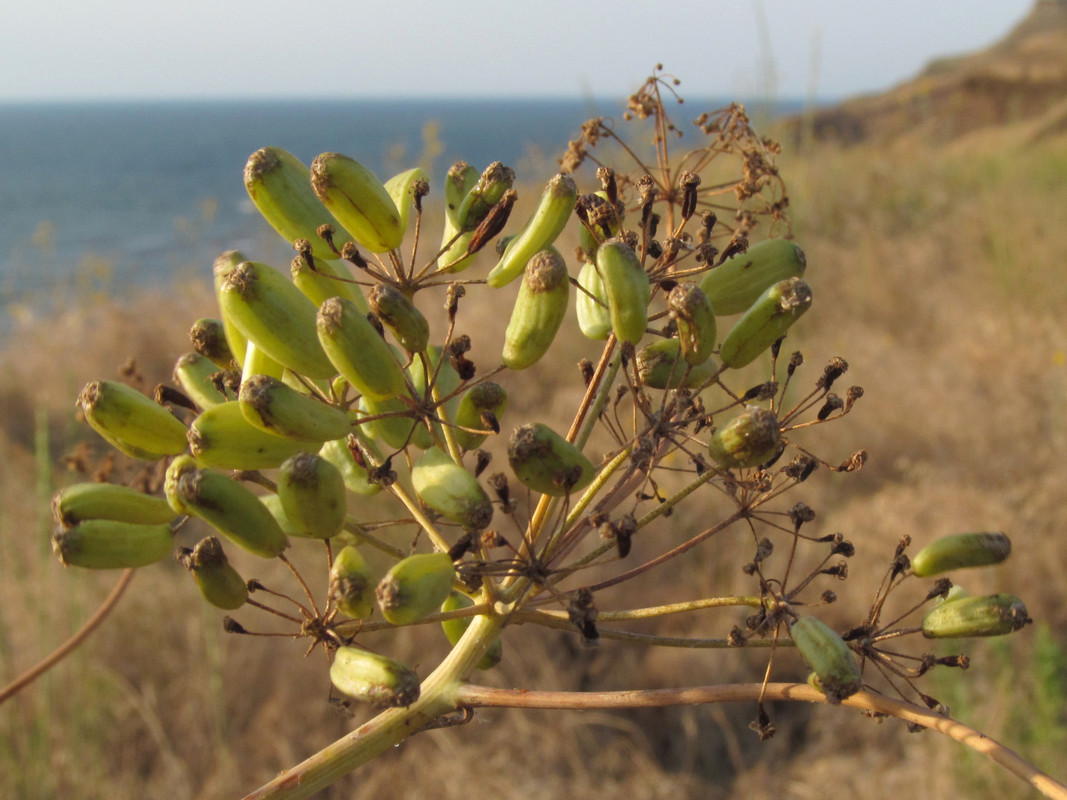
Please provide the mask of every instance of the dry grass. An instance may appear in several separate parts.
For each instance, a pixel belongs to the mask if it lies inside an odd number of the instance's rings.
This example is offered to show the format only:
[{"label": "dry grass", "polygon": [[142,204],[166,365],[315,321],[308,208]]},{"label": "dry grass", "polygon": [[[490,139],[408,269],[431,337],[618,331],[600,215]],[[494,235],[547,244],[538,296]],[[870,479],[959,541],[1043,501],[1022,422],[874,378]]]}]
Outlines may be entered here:
[{"label": "dry grass", "polygon": [[[1043,639],[1034,627],[1004,643],[975,643],[972,670],[926,686],[966,721],[1008,741],[1054,772],[1064,735],[1063,639],[1067,624],[1061,577],[1067,570],[1067,510],[1061,500],[1067,444],[1067,330],[1061,314],[1067,295],[1060,258],[1067,249],[1067,161],[1060,141],[1024,150],[1005,145],[981,150],[822,151],[784,161],[799,242],[806,251],[818,312],[807,317],[793,343],[805,350],[811,381],[829,356],[843,355],[866,394],[847,421],[821,431],[819,453],[834,461],[863,446],[872,456],[865,470],[848,478],[818,472],[797,496],[816,509],[823,532],[843,531],[860,549],[833,616],[843,626],[861,618],[898,538],[909,533],[918,543],[957,530],[1003,529],[1017,544],[1010,565],[972,578],[971,591],[1005,590],[1024,595],[1033,616],[1049,626]],[[234,797],[331,741],[357,723],[330,708],[322,653],[303,659],[301,645],[223,635],[177,566],[163,565],[140,573],[114,618],[74,657],[0,709],[0,796],[21,798]],[[1022,797],[1019,785],[929,733],[914,737],[896,723],[878,724],[832,708],[772,708],[779,735],[762,745],[746,727],[754,709],[746,707],[589,714],[506,712],[480,713],[468,727],[420,735],[326,793],[327,797],[690,797],[810,798],[815,796],[890,798],[922,786],[925,796]],[[47,500],[53,485],[67,481],[60,458],[91,435],[74,423],[73,398],[84,381],[111,376],[132,355],[149,385],[167,378],[189,322],[212,311],[206,284],[140,297],[62,303],[50,317],[18,323],[0,355],[0,683],[31,665],[80,624],[115,578],[62,569],[47,551]],[[495,685],[564,688],[669,685],[747,679],[760,675],[765,653],[647,652],[610,644],[583,650],[570,636],[519,629],[507,632],[505,664],[485,679]],[[680,587],[719,593],[744,586],[732,548],[742,539],[722,539],[694,556],[672,586],[646,585],[641,590],[667,599]],[[538,391],[522,397],[512,419],[529,412],[546,419],[577,391],[577,373],[555,368],[541,372]],[[436,630],[405,633],[397,654],[423,669],[440,658],[444,644]],[[722,636],[737,619],[720,613],[672,623],[672,632]],[[803,674],[792,661],[783,678]]]}]

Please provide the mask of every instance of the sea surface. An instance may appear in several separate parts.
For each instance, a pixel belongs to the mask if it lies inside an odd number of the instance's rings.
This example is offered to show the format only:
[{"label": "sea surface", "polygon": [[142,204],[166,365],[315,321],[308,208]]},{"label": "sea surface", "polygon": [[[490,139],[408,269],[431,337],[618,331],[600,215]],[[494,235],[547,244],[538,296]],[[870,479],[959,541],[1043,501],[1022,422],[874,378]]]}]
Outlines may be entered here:
[{"label": "sea surface", "polygon": [[[267,144],[283,147],[308,163],[320,152],[341,151],[364,163],[383,179],[425,160],[425,156],[439,148],[432,161],[431,200],[450,164],[461,158],[480,169],[495,159],[517,168],[522,178],[524,165],[537,165],[536,176],[546,178],[583,122],[593,116],[621,118],[621,100],[524,100],[139,102],[0,105],[0,307],[39,300],[77,286],[119,291],[131,285],[162,285],[185,275],[209,276],[212,261],[220,251],[237,247],[262,260],[291,258],[249,202],[241,179],[244,165],[250,153]],[[678,122],[722,105],[725,101],[688,101]],[[774,109],[779,113],[798,109],[797,103],[781,103]]]}]

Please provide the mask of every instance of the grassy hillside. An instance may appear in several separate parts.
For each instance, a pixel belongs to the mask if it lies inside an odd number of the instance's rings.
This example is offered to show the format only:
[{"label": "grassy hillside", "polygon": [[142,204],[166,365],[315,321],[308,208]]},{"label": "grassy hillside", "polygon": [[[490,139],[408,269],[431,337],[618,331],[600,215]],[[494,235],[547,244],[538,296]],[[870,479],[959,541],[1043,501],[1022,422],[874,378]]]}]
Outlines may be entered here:
[{"label": "grassy hillside", "polygon": [[[866,396],[826,442],[842,458],[862,446],[871,456],[864,470],[845,479],[819,472],[802,492],[826,533],[841,530],[861,550],[835,611],[846,626],[865,610],[897,540],[906,533],[919,541],[960,530],[1005,530],[1017,544],[1009,565],[975,577],[971,592],[1002,590],[1023,595],[1038,624],[1004,642],[970,644],[972,670],[926,688],[966,721],[998,737],[1055,774],[1066,735],[1067,611],[1064,599],[1067,455],[1067,334],[1062,256],[1067,248],[1067,141],[1015,129],[945,148],[904,141],[892,146],[821,147],[781,157],[798,243],[805,249],[818,312],[805,319],[795,341],[814,365],[841,355]],[[115,616],[79,651],[36,685],[0,707],[0,796],[28,798],[236,797],[359,724],[331,707],[322,652],[220,633],[221,613],[205,610],[184,573],[169,563],[139,573]],[[946,741],[830,707],[773,707],[778,736],[762,745],[746,727],[754,712],[748,705],[634,713],[486,712],[468,726],[419,735],[325,795],[338,798],[405,797],[800,798],[816,795],[894,798],[921,785],[926,796],[1022,797],[1019,783]],[[74,421],[73,397],[87,380],[115,376],[131,358],[146,387],[168,378],[189,321],[215,312],[206,280],[147,295],[63,298],[48,316],[19,320],[0,352],[0,684],[40,659],[83,621],[116,578],[63,569],[48,552],[48,500],[55,486],[71,481],[80,446],[96,447],[94,438]],[[507,631],[505,660],[493,685],[565,688],[674,685],[760,676],[762,653],[647,652],[611,643],[584,650],[567,634],[545,637],[518,629]],[[741,585],[740,575],[722,574],[709,551],[676,578],[694,587]],[[399,653],[415,665],[439,658],[444,644],[436,630],[408,634]],[[716,617],[678,622],[674,634],[723,635],[734,620]],[[549,401],[562,380],[571,392],[574,376],[547,368],[536,376],[544,389],[526,407]],[[803,676],[795,663],[781,677]]]}]

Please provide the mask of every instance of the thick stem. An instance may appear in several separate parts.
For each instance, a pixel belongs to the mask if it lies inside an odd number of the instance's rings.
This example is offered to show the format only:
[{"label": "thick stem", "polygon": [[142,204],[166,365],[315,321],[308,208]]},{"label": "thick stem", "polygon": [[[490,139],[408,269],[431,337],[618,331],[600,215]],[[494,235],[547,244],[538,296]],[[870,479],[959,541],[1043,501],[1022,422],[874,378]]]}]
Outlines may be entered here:
[{"label": "thick stem", "polygon": [[464,635],[450,653],[423,683],[419,699],[409,707],[389,709],[299,764],[281,773],[273,780],[246,796],[243,800],[297,800],[311,796],[410,736],[424,729],[438,718],[458,708],[459,688],[499,634],[503,620],[490,616],[479,616],[474,618]]},{"label": "thick stem", "polygon": [[[584,710],[674,706],[743,701],[789,701],[827,703],[826,696],[806,684],[772,683],[709,686],[674,689],[603,692],[539,692],[495,689],[467,684],[459,687],[458,700],[463,707],[503,707]],[[977,730],[950,718],[916,705],[875,693],[859,692],[842,701],[843,705],[888,715],[938,731],[982,754],[1024,780],[1044,795],[1055,800],[1067,800],[1067,787],[1040,770],[1008,748]]]}]

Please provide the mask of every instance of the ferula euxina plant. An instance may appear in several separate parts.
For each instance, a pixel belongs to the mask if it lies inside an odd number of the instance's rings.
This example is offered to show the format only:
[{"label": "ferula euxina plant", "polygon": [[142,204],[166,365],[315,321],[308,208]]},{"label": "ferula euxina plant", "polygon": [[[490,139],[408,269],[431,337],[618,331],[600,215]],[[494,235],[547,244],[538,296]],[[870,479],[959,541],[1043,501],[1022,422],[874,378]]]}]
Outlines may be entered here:
[{"label": "ferula euxina plant", "polygon": [[[740,104],[699,116],[687,137],[668,114],[678,83],[658,69],[630,99],[623,123],[588,120],[540,191],[507,166],[454,164],[440,188],[414,168],[383,182],[351,156],[324,152],[308,165],[276,146],[251,154],[244,181],[256,208],[298,253],[290,269],[257,261],[255,253],[226,252],[214,265],[220,318],[196,321],[195,351],[178,360],[175,385],[152,399],[111,380],[91,383],[79,397],[87,422],[126,457],[159,464],[170,506],[99,488],[66,489],[57,499],[56,553],[70,566],[136,568],[176,551],[209,602],[236,610],[225,629],[250,634],[289,597],[303,616],[291,633],[321,648],[323,682],[350,705],[386,706],[351,736],[283,774],[253,797],[307,797],[402,738],[484,705],[578,707],[687,702],[750,698],[761,738],[774,732],[764,702],[790,698],[856,705],[936,728],[945,711],[916,685],[924,672],[966,665],[964,655],[931,656],[925,637],[1007,634],[1029,621],[1022,602],[1011,596],[944,602],[952,583],[924,581],[934,557],[912,571],[903,539],[871,604],[842,631],[818,619],[857,549],[842,534],[818,532],[814,510],[790,496],[817,472],[854,473],[867,455],[819,455],[819,427],[850,415],[863,389],[840,386],[849,364],[836,355],[814,372],[790,342],[828,277],[792,239],[777,144],[755,133]],[[700,687],[695,694],[573,694],[479,687],[474,669],[509,662],[509,626],[569,629],[585,643],[637,642],[628,627],[641,618],[644,646],[761,647],[770,661],[748,687]],[[714,552],[750,579],[750,592],[722,597],[675,597],[669,605],[643,600],[640,580],[624,597],[608,589],[666,568],[662,586],[683,587],[668,572],[718,535],[734,527],[746,532],[751,546]],[[446,623],[448,655],[438,663],[398,664],[382,632],[427,622]],[[714,606],[725,638],[685,641],[647,633],[650,618]],[[223,551],[237,548],[289,564],[292,586],[247,583],[247,596]],[[577,401],[566,418],[533,413],[522,397],[546,380],[575,383]],[[995,562],[970,537],[937,548],[938,563],[966,567]],[[796,645],[814,673],[813,684],[770,682],[771,673],[801,664],[781,654]],[[217,529],[207,559],[180,527],[190,515]],[[911,612],[885,622],[882,611],[888,594],[912,591]],[[478,313],[510,317],[505,338],[494,340]],[[298,549],[323,551],[315,575],[289,558]],[[511,218],[518,194],[541,195],[525,221]],[[372,524],[361,511],[370,496],[394,518]]]}]

